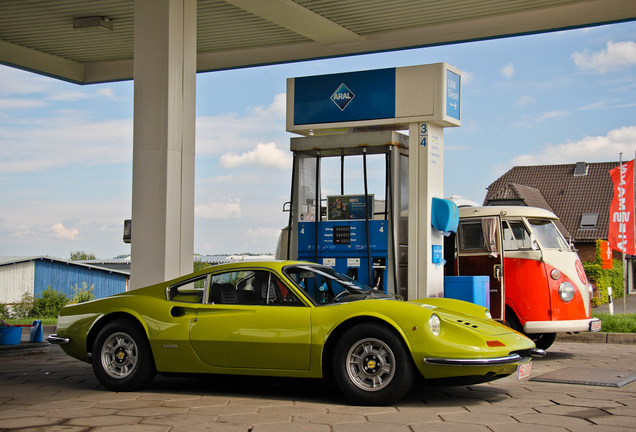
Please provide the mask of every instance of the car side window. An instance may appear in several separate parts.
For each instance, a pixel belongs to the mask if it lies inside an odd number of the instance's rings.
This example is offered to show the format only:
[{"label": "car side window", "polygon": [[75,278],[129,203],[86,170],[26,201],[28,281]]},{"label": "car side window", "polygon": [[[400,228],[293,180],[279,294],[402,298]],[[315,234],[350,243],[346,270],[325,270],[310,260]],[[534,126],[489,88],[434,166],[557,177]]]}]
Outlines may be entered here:
[{"label": "car side window", "polygon": [[203,300],[207,275],[203,275],[198,277],[175,284],[169,287],[167,294],[168,300],[189,303],[202,303]]},{"label": "car side window", "polygon": [[267,270],[241,270],[212,275],[211,279],[208,303],[213,304],[263,305],[293,305],[304,306],[292,291],[287,288],[277,276]]}]

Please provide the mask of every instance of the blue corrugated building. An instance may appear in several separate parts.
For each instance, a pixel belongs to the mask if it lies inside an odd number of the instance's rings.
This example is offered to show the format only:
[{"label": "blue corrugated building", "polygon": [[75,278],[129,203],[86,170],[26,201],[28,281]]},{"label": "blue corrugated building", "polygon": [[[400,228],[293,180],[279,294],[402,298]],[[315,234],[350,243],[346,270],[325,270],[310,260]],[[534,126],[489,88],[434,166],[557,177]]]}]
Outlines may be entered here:
[{"label": "blue corrugated building", "polygon": [[70,298],[74,295],[74,287],[82,289],[84,281],[88,287],[94,286],[93,293],[96,298],[100,298],[127,291],[129,286],[129,271],[109,268],[77,262],[61,260],[56,258],[38,256],[40,257],[0,257],[0,304],[12,304],[18,302],[26,292],[37,298],[48,286],[62,292]]}]

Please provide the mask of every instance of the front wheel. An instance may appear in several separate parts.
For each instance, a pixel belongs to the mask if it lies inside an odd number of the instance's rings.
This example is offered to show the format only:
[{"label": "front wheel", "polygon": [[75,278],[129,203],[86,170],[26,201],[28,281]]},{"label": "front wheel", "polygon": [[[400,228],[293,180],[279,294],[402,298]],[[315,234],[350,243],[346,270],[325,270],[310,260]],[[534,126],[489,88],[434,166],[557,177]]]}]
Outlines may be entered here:
[{"label": "front wheel", "polygon": [[355,326],[346,331],[338,342],[334,353],[333,364],[334,377],[339,388],[352,402],[367,405],[385,405],[400,399],[405,396],[413,385],[414,375],[411,358],[398,335],[384,326],[374,323],[363,323]]},{"label": "front wheel", "polygon": [[98,334],[93,345],[92,358],[92,364],[95,375],[103,386],[114,391],[133,391],[145,387],[154,379],[156,372],[154,361],[148,341],[145,334],[137,324],[127,319],[120,319],[108,323]]}]

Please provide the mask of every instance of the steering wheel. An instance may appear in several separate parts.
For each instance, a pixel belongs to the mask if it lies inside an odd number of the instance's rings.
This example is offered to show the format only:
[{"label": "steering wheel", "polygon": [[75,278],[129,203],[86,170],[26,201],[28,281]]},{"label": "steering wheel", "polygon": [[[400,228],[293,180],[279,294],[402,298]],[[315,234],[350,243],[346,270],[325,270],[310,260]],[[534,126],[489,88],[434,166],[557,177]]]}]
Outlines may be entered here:
[{"label": "steering wheel", "polygon": [[339,302],[342,298],[351,293],[347,290],[345,289],[339,293],[333,298],[332,303],[334,303]]}]

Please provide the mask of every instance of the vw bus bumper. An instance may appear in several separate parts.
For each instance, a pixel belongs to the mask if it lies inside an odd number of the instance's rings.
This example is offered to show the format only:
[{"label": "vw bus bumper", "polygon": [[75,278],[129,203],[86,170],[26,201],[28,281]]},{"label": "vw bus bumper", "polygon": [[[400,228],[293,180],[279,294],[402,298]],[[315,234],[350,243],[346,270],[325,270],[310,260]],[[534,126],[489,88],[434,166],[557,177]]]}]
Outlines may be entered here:
[{"label": "vw bus bumper", "polygon": [[576,332],[584,332],[588,331],[597,332],[601,330],[602,321],[597,318],[590,318],[592,319],[572,320],[550,321],[528,321],[523,325],[523,329],[526,334],[549,333]]}]

